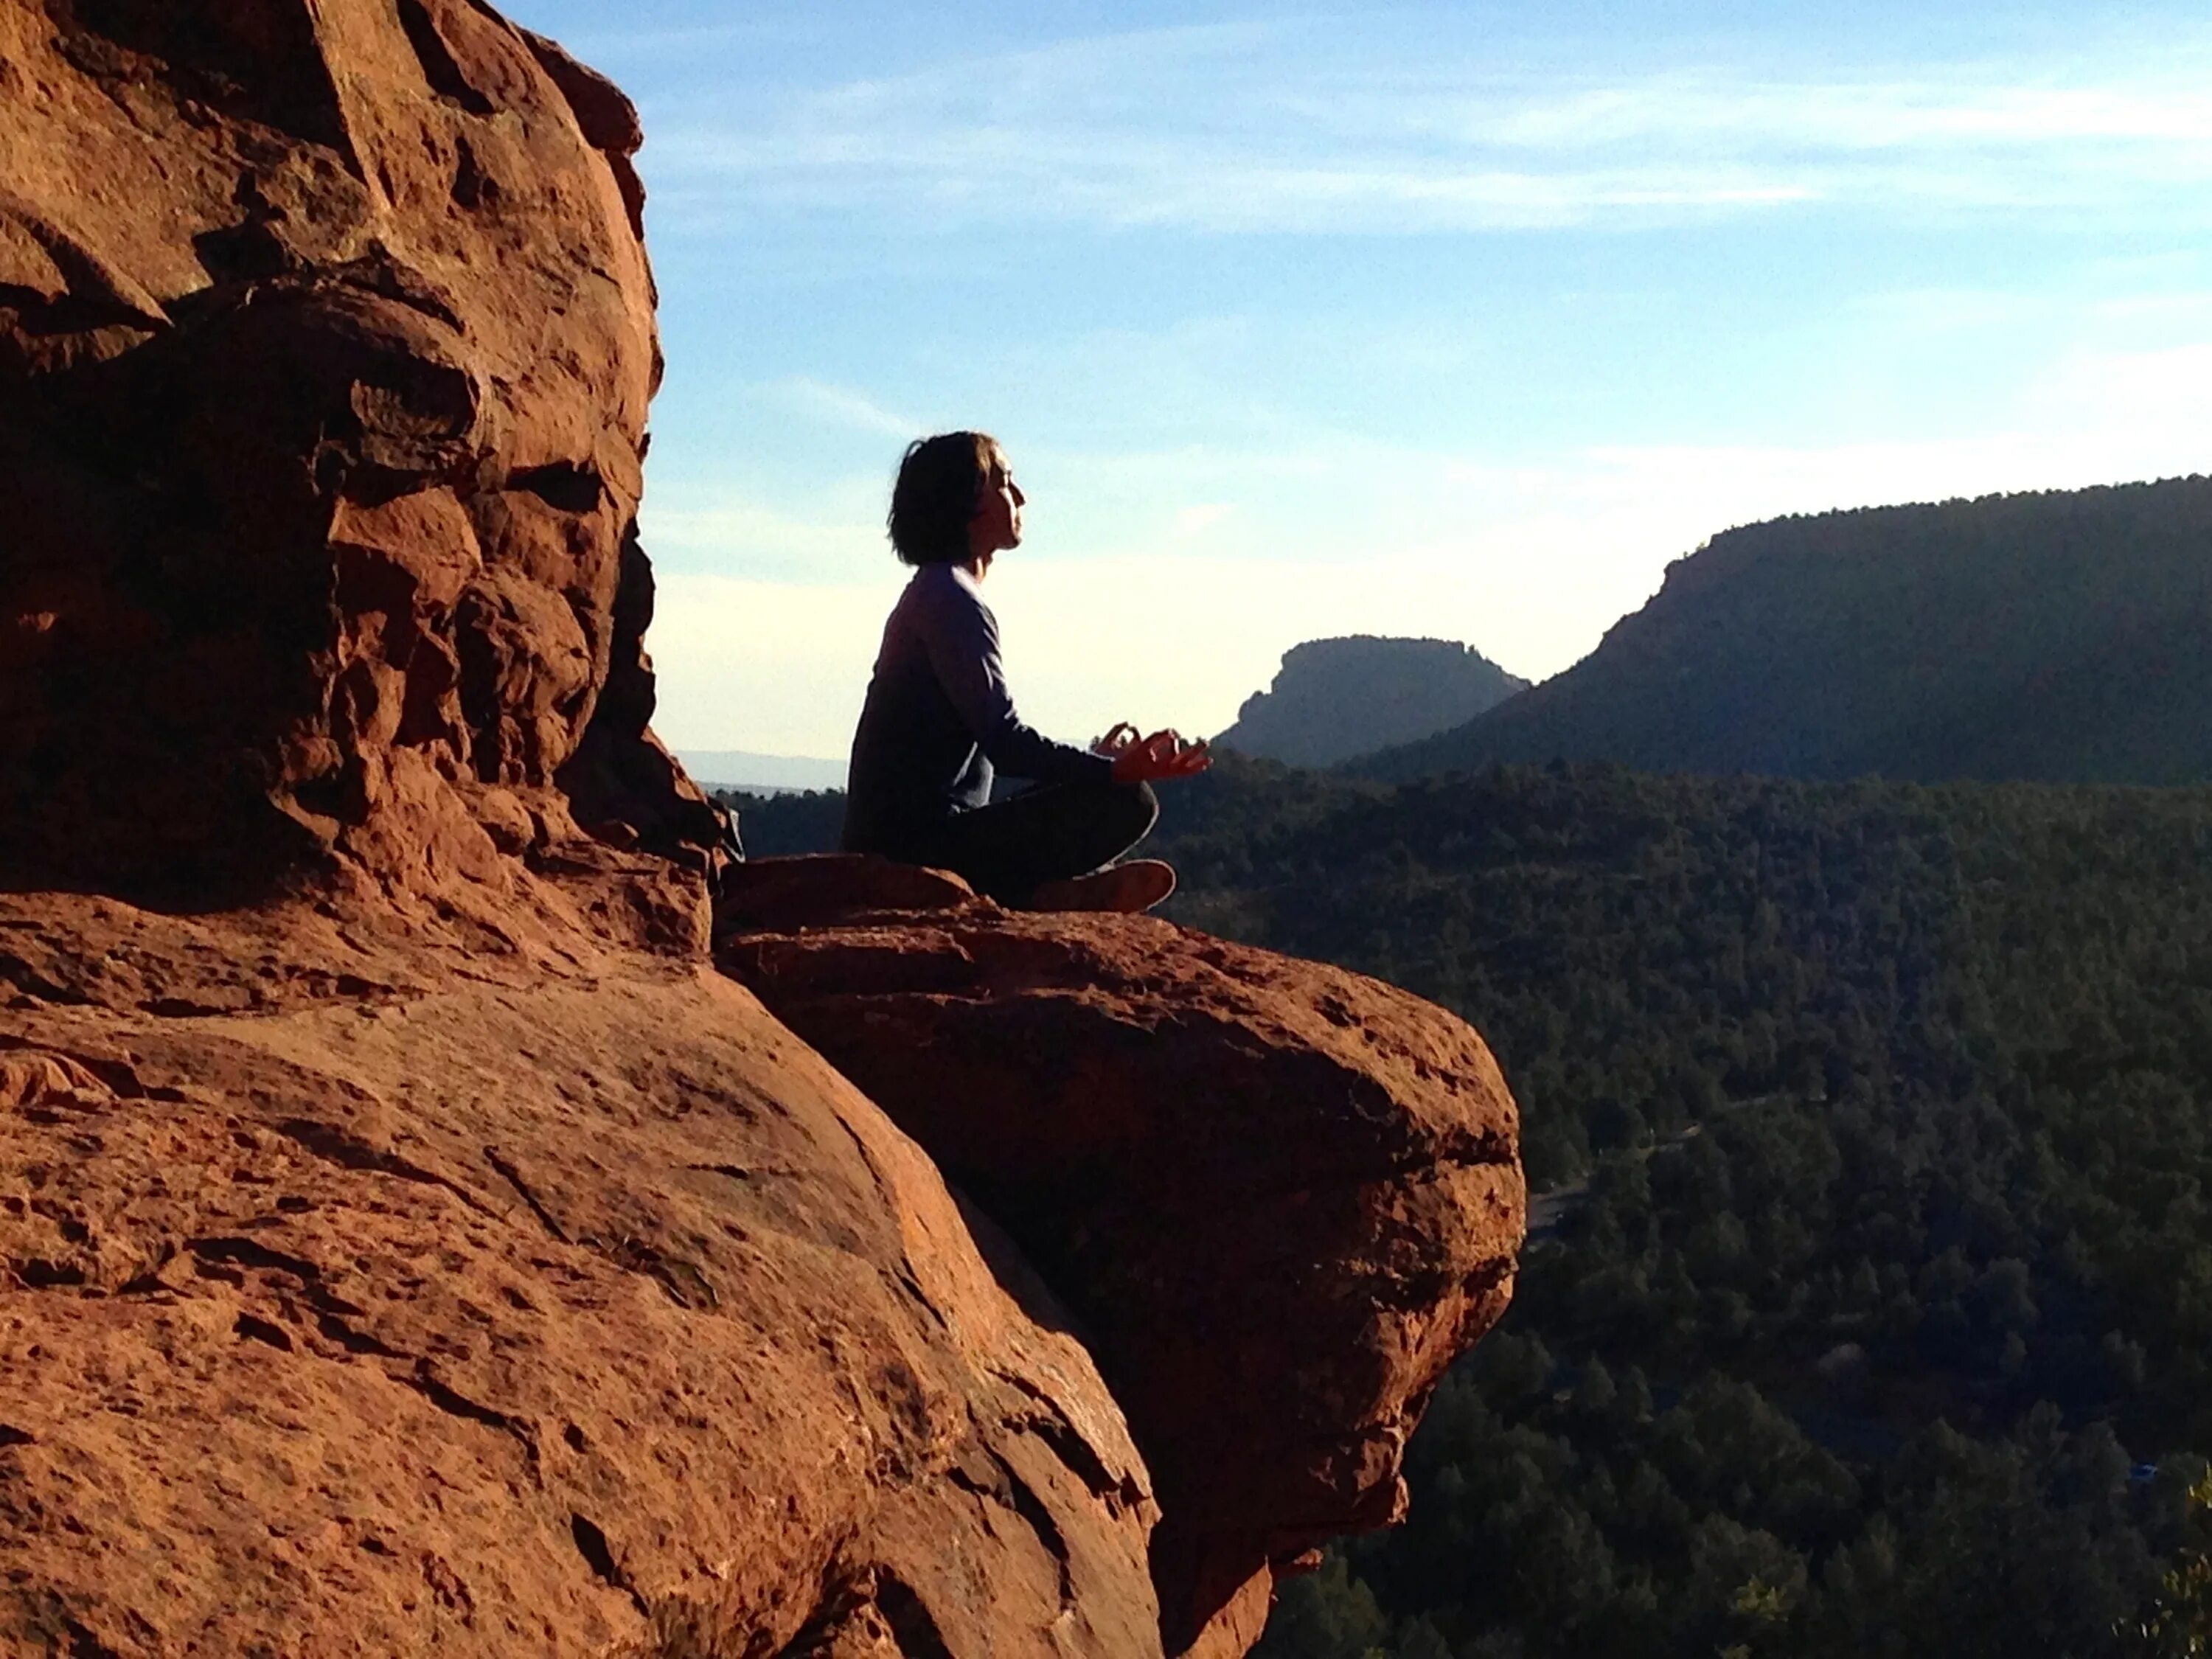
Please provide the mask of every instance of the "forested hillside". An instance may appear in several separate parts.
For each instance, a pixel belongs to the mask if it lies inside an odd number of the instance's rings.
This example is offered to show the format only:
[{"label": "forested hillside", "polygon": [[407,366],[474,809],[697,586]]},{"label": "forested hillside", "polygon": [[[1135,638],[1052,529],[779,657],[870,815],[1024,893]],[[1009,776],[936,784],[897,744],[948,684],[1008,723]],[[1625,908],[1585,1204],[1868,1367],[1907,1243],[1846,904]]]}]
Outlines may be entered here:
[{"label": "forested hillside", "polygon": [[1220,748],[1302,766],[1327,765],[1455,727],[1527,688],[1527,684],[1466,645],[1445,640],[1352,636],[1306,641],[1286,652],[1270,689],[1255,693],[1241,705],[1237,722],[1212,740]]},{"label": "forested hillside", "polygon": [[1494,763],[1603,759],[1648,770],[1841,778],[1860,776],[2172,783],[2212,778],[2212,478],[1827,514],[1732,529],[1669,568],[1663,588],[1643,610],[1618,623],[1583,662],[1455,730],[1359,763],[1374,775],[1399,780]]},{"label": "forested hillside", "polygon": [[716,790],[713,798],[736,811],[740,835],[748,856],[757,858],[833,852],[839,847],[846,796],[842,790],[805,790],[770,795],[736,790]]},{"label": "forested hillside", "polygon": [[1285,1599],[1262,1652],[1279,1659],[1459,1655],[2075,1655],[2159,1650],[2120,1638],[2192,1530],[2185,1496],[2212,1444],[2212,792],[1651,778],[1613,769],[1512,769],[1386,791],[1232,763],[1179,794],[1165,848],[1183,870],[1182,920],[1390,978],[1462,1012],[1491,1038],[1522,1107],[1537,1225],[1510,1320],[1447,1383],[1417,1440],[1407,1527],[1351,1546]]}]

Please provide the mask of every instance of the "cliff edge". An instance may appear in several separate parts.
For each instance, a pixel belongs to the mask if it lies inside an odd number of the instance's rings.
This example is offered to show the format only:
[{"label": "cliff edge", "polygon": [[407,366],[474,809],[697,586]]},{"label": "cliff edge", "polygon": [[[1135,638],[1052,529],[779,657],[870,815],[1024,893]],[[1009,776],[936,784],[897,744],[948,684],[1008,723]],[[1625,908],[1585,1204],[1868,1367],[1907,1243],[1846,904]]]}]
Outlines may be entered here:
[{"label": "cliff edge", "polygon": [[279,1651],[817,1656],[1232,1655],[1256,1638],[1272,1583],[1322,1538],[1395,1513],[1400,1450],[1437,1374],[1504,1306],[1522,1218],[1512,1106],[1478,1037],[1447,1014],[1380,985],[1149,921],[1007,915],[937,875],[856,862],[734,865],[715,814],[652,736],[651,570],[635,533],[647,404],[659,371],[630,106],[609,82],[472,0],[345,0],[191,9],[106,0],[0,0],[0,486],[11,503],[0,626],[0,1651],[110,1656]]}]

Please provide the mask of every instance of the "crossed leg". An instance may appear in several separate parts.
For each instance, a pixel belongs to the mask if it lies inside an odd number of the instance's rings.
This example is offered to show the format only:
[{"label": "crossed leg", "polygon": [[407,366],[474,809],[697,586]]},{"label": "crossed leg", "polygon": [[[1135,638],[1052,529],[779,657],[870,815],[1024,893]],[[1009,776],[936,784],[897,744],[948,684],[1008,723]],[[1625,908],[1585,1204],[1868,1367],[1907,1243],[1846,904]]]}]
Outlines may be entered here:
[{"label": "crossed leg", "polygon": [[[1144,908],[1125,902],[1082,903],[1081,892],[1068,884],[1101,870],[1141,841],[1158,820],[1158,801],[1149,784],[1125,785],[1109,781],[1045,785],[1011,799],[958,814],[932,831],[907,854],[910,860],[954,871],[981,892],[1013,908],[1062,908],[1055,900],[1077,899],[1065,908]],[[1115,884],[1131,889],[1130,895],[1099,893],[1094,898],[1143,896],[1136,890],[1144,884],[1133,878]],[[1154,902],[1173,886],[1170,872],[1164,887],[1148,902]]]}]

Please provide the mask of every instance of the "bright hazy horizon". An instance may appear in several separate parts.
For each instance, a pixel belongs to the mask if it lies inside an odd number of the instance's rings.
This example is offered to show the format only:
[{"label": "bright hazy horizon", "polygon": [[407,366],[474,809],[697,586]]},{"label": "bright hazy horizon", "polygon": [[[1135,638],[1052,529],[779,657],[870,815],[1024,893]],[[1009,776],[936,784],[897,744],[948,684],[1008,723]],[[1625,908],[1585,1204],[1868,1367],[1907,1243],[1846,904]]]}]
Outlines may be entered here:
[{"label": "bright hazy horizon", "polygon": [[1053,735],[1081,741],[1119,719],[1218,732],[1300,640],[1352,633],[1451,637],[1535,681],[1567,667],[1656,589],[1665,566],[1728,526],[1795,512],[2142,479],[2212,470],[2212,21],[2198,6],[1907,4],[1691,3],[1255,9],[1042,3],[939,7],[830,3],[793,17],[742,15],[706,0],[513,0],[507,9],[615,78],[639,102],[668,378],[656,406],[643,532],[659,576],[659,732],[678,748],[842,757],[900,568],[881,531],[890,475],[908,438],[964,425],[999,434],[1030,499],[1025,542],[988,579],[1024,714]]}]

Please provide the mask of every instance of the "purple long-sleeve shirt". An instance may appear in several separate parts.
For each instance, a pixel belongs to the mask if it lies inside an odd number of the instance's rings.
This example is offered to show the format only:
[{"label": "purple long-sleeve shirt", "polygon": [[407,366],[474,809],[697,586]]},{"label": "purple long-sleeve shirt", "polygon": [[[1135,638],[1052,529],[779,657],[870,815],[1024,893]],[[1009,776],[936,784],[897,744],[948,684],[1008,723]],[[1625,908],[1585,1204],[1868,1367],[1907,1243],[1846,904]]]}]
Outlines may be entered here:
[{"label": "purple long-sleeve shirt", "polygon": [[902,855],[925,842],[931,830],[957,814],[987,804],[995,772],[1048,782],[1110,779],[1113,763],[1109,758],[1048,738],[1020,720],[1006,685],[995,619],[968,571],[951,564],[927,564],[917,569],[889,618],[851,752],[842,846],[848,851]]}]

